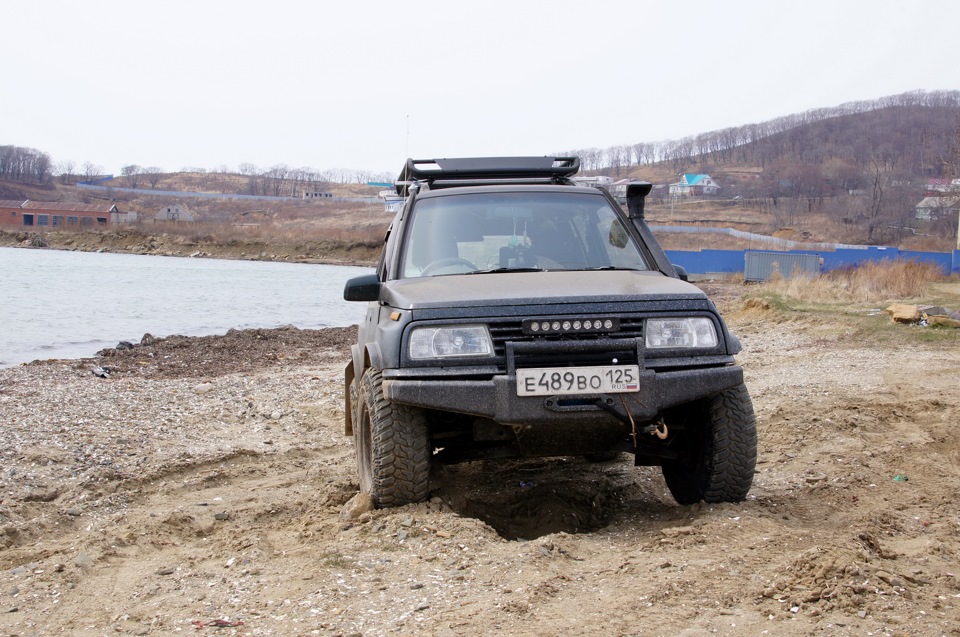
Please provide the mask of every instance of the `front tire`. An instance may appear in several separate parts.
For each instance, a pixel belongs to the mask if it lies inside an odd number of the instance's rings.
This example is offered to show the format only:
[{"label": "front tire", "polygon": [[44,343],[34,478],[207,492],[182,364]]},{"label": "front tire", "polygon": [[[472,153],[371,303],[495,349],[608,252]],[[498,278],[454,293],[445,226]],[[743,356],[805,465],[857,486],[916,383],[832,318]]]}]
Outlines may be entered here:
[{"label": "front tire", "polygon": [[662,461],[662,471],[669,490],[677,502],[684,505],[697,503],[702,500],[709,503],[738,502],[745,500],[751,486],[756,465],[757,449],[756,419],[751,399],[745,385],[741,384],[708,400],[702,410],[705,422],[688,422],[677,441],[680,447],[680,458]]},{"label": "front tire", "polygon": [[382,376],[380,370],[368,369],[360,381],[355,405],[354,440],[361,491],[369,493],[377,507],[393,507],[425,500],[429,494],[430,451],[425,414],[422,409],[391,402],[384,398],[382,388]]}]

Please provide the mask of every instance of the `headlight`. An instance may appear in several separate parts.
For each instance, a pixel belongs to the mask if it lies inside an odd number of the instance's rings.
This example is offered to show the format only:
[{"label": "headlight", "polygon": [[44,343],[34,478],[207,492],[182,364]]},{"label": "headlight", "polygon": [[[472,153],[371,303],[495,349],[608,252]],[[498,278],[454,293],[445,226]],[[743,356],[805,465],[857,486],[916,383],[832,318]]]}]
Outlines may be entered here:
[{"label": "headlight", "polygon": [[713,321],[705,317],[692,317],[688,318],[677,318],[647,319],[645,330],[645,344],[647,348],[655,349],[662,348],[709,348],[716,347],[718,343],[717,335]]},{"label": "headlight", "polygon": [[493,355],[492,341],[485,325],[469,325],[464,326],[424,327],[414,329],[410,335],[409,346],[409,354],[412,359],[429,359],[453,357],[484,357]]}]

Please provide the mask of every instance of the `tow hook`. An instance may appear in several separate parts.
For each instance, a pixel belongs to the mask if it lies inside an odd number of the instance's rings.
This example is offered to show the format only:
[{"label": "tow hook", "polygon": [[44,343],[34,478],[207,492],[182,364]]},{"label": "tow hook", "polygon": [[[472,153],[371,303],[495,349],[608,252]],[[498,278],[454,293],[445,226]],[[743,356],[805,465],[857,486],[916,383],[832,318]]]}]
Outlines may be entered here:
[{"label": "tow hook", "polygon": [[661,417],[652,427],[651,435],[655,435],[658,439],[663,440],[667,438],[669,434],[669,429]]}]

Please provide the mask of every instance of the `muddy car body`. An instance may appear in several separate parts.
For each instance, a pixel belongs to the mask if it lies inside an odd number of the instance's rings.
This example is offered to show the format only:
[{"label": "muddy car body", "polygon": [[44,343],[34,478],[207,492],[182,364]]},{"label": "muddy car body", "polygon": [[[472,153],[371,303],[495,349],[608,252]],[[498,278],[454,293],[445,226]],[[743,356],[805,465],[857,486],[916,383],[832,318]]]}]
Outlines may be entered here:
[{"label": "muddy car body", "polygon": [[672,494],[680,502],[743,500],[750,488],[756,457],[756,428],[751,401],[734,358],[740,346],[705,293],[681,278],[658,245],[643,218],[643,202],[651,184],[638,182],[627,187],[627,212],[603,188],[579,186],[572,177],[580,164],[576,157],[409,160],[398,182],[398,191],[408,199],[388,231],[377,273],[347,282],[344,298],[369,303],[346,373],[346,434],[354,436],[361,486],[382,507],[423,500],[429,493],[430,464],[485,459],[569,455],[600,459],[630,451],[637,465],[660,465]]}]

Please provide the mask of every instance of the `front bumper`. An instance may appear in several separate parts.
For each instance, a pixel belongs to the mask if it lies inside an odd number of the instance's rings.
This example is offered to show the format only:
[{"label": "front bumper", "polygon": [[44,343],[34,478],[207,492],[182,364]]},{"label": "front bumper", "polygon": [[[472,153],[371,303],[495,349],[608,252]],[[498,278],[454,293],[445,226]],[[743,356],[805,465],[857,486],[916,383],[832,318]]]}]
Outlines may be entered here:
[{"label": "front bumper", "polygon": [[[489,418],[503,425],[521,425],[557,423],[575,421],[582,424],[609,422],[616,417],[609,412],[613,410],[640,423],[655,419],[662,410],[716,394],[743,383],[743,370],[738,364],[715,367],[668,370],[641,369],[639,391],[631,394],[599,394],[568,396],[517,396],[515,374],[500,374],[490,379],[436,378],[403,378],[387,371],[384,376],[383,391],[386,400],[420,407]],[[597,400],[605,402],[604,408],[597,404]]]}]

